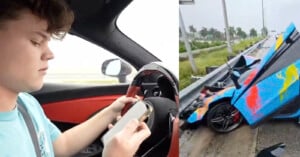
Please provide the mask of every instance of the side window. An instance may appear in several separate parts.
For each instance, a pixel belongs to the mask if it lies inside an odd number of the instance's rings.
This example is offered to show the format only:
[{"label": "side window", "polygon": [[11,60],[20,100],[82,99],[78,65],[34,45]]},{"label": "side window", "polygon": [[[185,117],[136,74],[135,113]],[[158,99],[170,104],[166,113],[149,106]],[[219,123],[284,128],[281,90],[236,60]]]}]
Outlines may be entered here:
[{"label": "side window", "polygon": [[[48,72],[45,78],[45,83],[62,83],[66,84],[89,85],[106,85],[113,84],[128,83],[132,80],[136,73],[136,70],[131,65],[110,52],[96,45],[78,37],[73,35],[68,34],[62,41],[58,40],[52,40],[49,42],[49,46],[52,51],[54,55],[54,59],[49,61],[49,67]],[[103,72],[107,74],[105,76]]]},{"label": "side window", "polygon": [[[179,55],[178,51],[179,43],[178,41],[179,33],[178,29],[179,17],[178,7],[179,3],[174,3],[174,0],[133,0],[129,6],[122,12],[118,18],[117,23],[118,28],[125,34],[130,38],[136,42],[162,61],[166,65],[171,65],[167,67],[179,78],[179,71],[178,73],[179,65]],[[166,12],[166,5],[168,9]]]}]

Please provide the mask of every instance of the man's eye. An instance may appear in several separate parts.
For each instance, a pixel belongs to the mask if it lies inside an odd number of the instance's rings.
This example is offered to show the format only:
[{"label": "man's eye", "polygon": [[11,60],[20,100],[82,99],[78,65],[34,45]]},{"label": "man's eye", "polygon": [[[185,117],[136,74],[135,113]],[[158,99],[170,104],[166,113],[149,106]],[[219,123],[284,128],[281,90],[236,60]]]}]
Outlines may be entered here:
[{"label": "man's eye", "polygon": [[38,46],[37,47],[41,45],[40,43],[33,40],[31,40],[31,42],[34,46]]}]

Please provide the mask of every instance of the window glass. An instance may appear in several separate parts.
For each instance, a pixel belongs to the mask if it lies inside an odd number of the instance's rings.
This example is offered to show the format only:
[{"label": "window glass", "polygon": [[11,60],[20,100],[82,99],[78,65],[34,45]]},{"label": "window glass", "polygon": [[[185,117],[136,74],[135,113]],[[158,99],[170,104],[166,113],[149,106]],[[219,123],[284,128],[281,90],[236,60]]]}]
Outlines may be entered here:
[{"label": "window glass", "polygon": [[178,41],[179,33],[178,29],[179,21],[179,9],[178,11],[179,6],[178,0],[175,4],[174,0],[135,0],[130,3],[126,9],[122,12],[117,21],[117,25],[120,30],[129,37],[146,49],[155,56],[165,63],[164,65],[173,65],[166,68],[170,69],[178,78],[179,60],[179,56],[178,49],[179,45]]},{"label": "window glass", "polygon": [[62,41],[58,40],[51,40],[49,44],[50,48],[54,54],[54,59],[49,61],[49,69],[47,74],[45,78],[45,82],[52,83],[56,83],[79,84],[81,85],[92,84],[104,85],[109,84],[129,83],[137,71],[131,66],[132,70],[131,74],[127,78],[125,82],[124,81],[120,82],[119,77],[114,77],[103,75],[101,68],[103,62],[109,59],[120,58],[105,49],[78,37],[73,35],[68,34]]},{"label": "window glass", "polygon": [[[151,1],[135,0],[130,3],[120,15],[117,21],[117,26],[121,31],[162,61],[163,61],[165,66],[174,73],[178,78],[178,46],[178,6],[173,5],[179,5],[172,0],[166,0],[162,1],[156,0]],[[49,45],[56,58],[50,61],[48,73],[45,79],[45,82],[81,84],[116,84],[124,82],[124,78],[113,77],[102,74],[101,67],[103,62],[109,59],[120,58],[102,48],[73,35],[68,35],[61,41],[52,40]],[[137,72],[131,65],[132,70],[131,74],[126,77],[126,82],[130,82]]]}]

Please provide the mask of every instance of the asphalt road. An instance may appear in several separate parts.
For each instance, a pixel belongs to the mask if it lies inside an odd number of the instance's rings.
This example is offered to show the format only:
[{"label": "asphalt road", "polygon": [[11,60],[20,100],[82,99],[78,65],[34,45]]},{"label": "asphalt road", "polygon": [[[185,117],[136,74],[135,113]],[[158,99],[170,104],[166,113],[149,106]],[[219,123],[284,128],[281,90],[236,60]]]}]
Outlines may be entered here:
[{"label": "asphalt road", "polygon": [[[297,141],[300,140],[300,125],[296,123],[296,120],[290,120],[280,121],[269,121],[263,124],[256,128],[251,128],[245,124],[232,132],[225,134],[221,134],[215,133],[204,125],[199,125],[198,128],[185,130],[181,132],[180,139],[180,157],[255,157],[258,152],[262,149],[281,142],[285,143],[286,147],[284,157],[300,157],[300,142]],[[272,45],[275,41],[272,38],[265,42],[261,49],[254,53],[258,58],[264,55]]]}]

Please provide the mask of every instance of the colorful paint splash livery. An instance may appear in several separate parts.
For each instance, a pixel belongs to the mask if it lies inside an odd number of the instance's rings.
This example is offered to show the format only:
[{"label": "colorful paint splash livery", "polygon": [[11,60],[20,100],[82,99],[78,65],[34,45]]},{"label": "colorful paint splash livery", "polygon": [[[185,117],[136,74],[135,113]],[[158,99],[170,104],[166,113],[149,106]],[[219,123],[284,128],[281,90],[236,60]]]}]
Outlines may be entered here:
[{"label": "colorful paint splash livery", "polygon": [[[193,123],[203,119],[206,114],[208,125],[211,126],[216,131],[224,132],[233,130],[232,127],[228,127],[227,125],[233,125],[237,127],[232,119],[237,118],[237,113],[243,117],[249,125],[254,126],[259,124],[268,118],[300,118],[300,86],[299,82],[300,64],[300,36],[293,23],[291,24],[282,35],[279,36],[275,44],[261,60],[259,64],[252,69],[240,75],[238,80],[231,79],[235,83],[235,87],[226,88],[218,92],[217,92],[203,100],[203,105],[198,107],[190,116],[187,120],[188,123]],[[232,106],[237,110],[231,109],[227,109],[231,107],[215,107],[219,105],[228,105]],[[227,102],[230,100],[229,104],[223,102]],[[222,127],[220,129],[216,127]]]},{"label": "colorful paint splash livery", "polygon": [[204,98],[203,102],[203,106],[196,109],[196,111],[191,114],[187,120],[189,123],[193,123],[197,121],[202,120],[205,114],[208,110],[209,109],[211,104],[217,101],[225,98],[229,98],[233,96],[232,95],[235,89],[234,87],[228,87],[216,93],[212,96],[207,98]]}]

